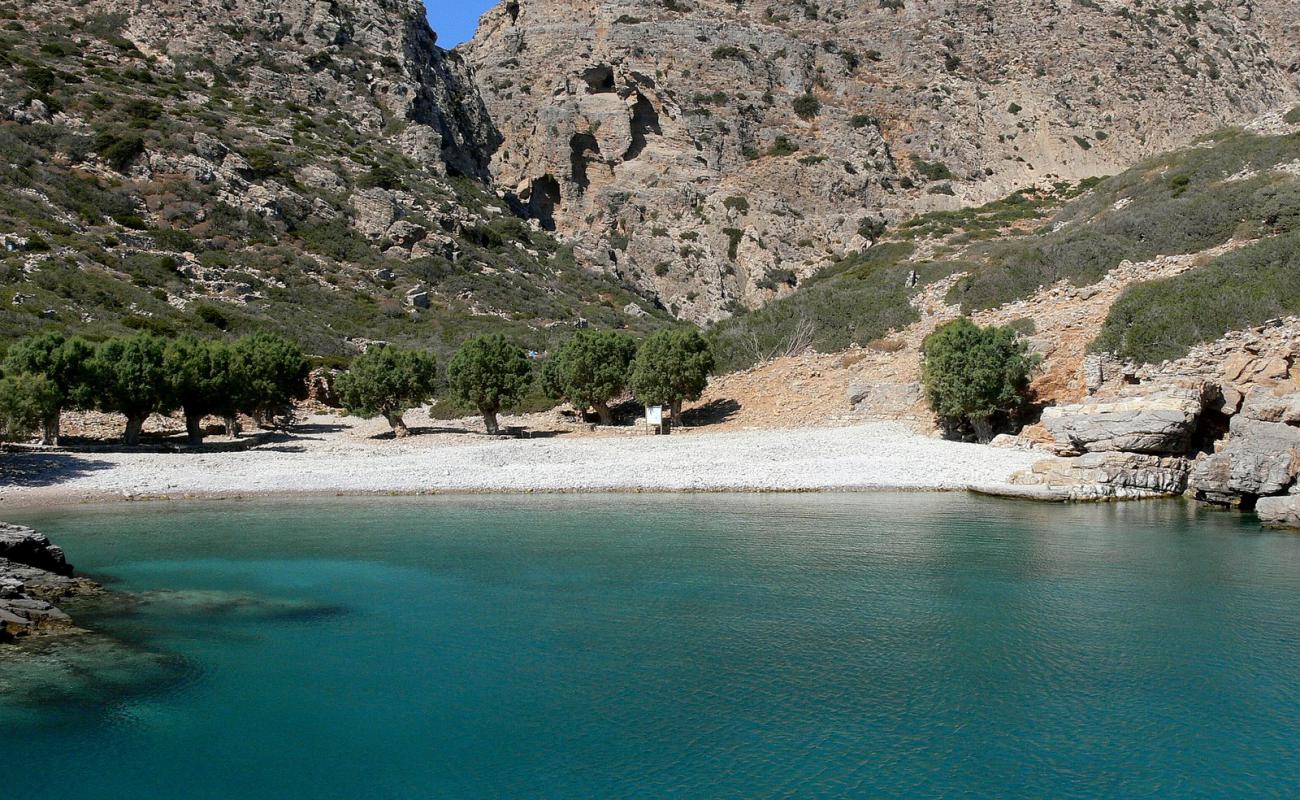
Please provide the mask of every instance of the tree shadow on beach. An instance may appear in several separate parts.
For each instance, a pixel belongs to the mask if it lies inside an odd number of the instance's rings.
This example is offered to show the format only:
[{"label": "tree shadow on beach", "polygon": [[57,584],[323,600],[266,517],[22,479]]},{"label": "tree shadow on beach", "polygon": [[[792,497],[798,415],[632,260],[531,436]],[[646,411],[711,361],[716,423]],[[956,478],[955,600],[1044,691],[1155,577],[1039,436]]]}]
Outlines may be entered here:
[{"label": "tree shadow on beach", "polygon": [[718,399],[684,411],[683,415],[683,424],[688,427],[700,427],[725,423],[734,417],[741,409],[741,404],[733,399]]},{"label": "tree shadow on beach", "polygon": [[114,468],[114,463],[91,459],[68,453],[21,453],[0,455],[0,487],[38,488],[52,486],[96,472]]}]

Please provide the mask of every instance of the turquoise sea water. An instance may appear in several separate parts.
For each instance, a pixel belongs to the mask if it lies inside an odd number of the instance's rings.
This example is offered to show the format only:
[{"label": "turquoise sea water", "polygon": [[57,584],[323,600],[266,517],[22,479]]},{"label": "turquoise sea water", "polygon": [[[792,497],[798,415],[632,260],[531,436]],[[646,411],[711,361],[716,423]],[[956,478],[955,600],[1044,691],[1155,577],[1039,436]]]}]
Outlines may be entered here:
[{"label": "turquoise sea water", "polygon": [[41,527],[65,547],[78,567],[152,599],[132,614],[93,620],[97,627],[162,660],[149,669],[83,663],[70,671],[76,691],[0,696],[5,798],[872,798],[1294,798],[1300,795],[1300,536],[1260,531],[1248,521],[1175,503],[1087,507],[1052,507],[957,496],[881,494],[841,496],[580,497],[316,500],[115,506],[7,515]]}]

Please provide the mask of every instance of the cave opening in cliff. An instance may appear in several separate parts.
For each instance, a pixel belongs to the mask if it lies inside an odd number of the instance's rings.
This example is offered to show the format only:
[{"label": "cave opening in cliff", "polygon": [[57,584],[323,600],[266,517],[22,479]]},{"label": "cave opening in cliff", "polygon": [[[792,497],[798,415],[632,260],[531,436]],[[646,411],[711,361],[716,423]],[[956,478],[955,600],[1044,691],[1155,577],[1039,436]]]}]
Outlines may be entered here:
[{"label": "cave opening in cliff", "polygon": [[658,113],[651,102],[642,93],[636,92],[637,99],[632,109],[632,116],[630,125],[631,133],[631,144],[623,159],[629,161],[638,157],[645,149],[648,135],[662,135]]},{"label": "cave opening in cliff", "polygon": [[560,183],[550,174],[532,180],[526,200],[527,204],[527,211],[530,217],[537,219],[543,228],[548,231],[556,231],[554,215],[555,210],[561,201]]},{"label": "cave opening in cliff", "polygon": [[612,93],[615,89],[614,74],[612,68],[606,65],[598,65],[584,70],[581,77],[587,83],[589,92],[594,94],[599,93]]},{"label": "cave opening in cliff", "polygon": [[589,187],[590,183],[587,172],[588,154],[600,154],[599,143],[591,133],[578,133],[573,135],[570,142],[571,150],[571,169],[572,179],[577,185],[580,192],[584,192]]},{"label": "cave opening in cliff", "polygon": [[508,2],[505,7],[506,10],[510,17],[512,24],[517,23],[520,11],[520,4],[517,2]]},{"label": "cave opening in cliff", "polygon": [[1229,435],[1231,417],[1222,410],[1214,407],[1207,407],[1200,415],[1193,430],[1190,445],[1191,454],[1204,453],[1213,453],[1216,449],[1216,445]]}]

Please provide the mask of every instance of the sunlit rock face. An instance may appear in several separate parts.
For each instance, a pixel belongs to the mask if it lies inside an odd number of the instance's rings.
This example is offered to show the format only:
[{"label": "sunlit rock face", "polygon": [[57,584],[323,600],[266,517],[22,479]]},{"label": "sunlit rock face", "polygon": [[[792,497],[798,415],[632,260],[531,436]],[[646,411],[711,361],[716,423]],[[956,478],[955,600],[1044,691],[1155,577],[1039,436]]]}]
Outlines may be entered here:
[{"label": "sunlit rock face", "polygon": [[737,3],[724,0],[509,0],[485,14],[476,38],[463,48],[502,142],[490,167],[503,188],[515,192],[544,224],[579,239],[587,259],[649,288],[681,316],[701,322],[764,303],[844,252],[862,248],[861,221],[867,217],[896,220],[917,212],[997,199],[1023,186],[1111,173],[1209,131],[1293,101],[1297,98],[1297,24],[1286,0],[1227,0],[1153,14],[1124,1],[1016,0],[995,4],[918,0]]}]

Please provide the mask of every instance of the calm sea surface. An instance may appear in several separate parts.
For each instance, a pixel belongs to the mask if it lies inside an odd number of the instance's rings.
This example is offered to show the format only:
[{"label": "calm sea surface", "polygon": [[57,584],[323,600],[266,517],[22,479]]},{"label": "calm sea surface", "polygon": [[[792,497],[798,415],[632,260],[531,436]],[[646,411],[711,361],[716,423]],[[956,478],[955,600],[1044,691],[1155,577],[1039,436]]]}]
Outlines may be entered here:
[{"label": "calm sea surface", "polygon": [[54,649],[36,664],[0,666],[0,733],[4,798],[717,798],[1293,798],[1300,797],[1300,536],[1259,531],[1252,522],[1177,503],[1057,507],[956,496],[879,494],[839,496],[572,496],[527,498],[311,500],[137,505],[7,514],[50,533],[79,568],[146,599],[134,611],[90,620],[110,637],[77,652]]}]

